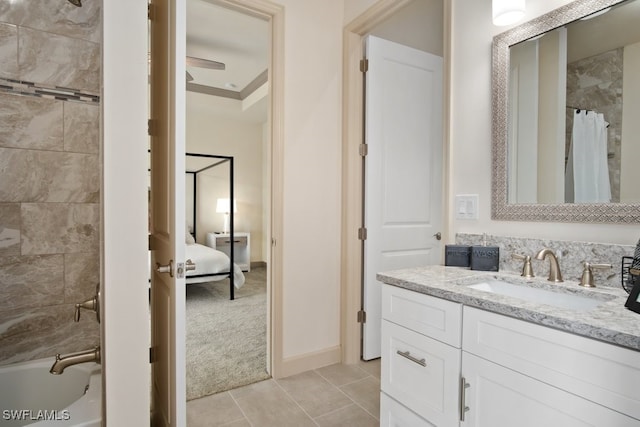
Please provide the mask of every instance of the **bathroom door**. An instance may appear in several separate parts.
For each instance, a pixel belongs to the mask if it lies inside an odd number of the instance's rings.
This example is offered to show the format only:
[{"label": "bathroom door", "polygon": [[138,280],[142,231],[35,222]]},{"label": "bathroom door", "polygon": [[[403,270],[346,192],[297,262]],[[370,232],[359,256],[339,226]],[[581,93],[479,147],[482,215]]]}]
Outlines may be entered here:
[{"label": "bathroom door", "polygon": [[366,316],[363,326],[363,358],[367,361],[381,356],[381,283],[376,280],[376,272],[440,263],[442,250],[439,238],[442,222],[442,58],[437,56],[372,36],[367,36],[365,49],[369,67],[365,74],[365,137],[369,152],[365,157],[364,219],[367,235],[364,241],[363,268],[363,306]]},{"label": "bathroom door", "polygon": [[[151,38],[150,71],[150,120],[151,196],[150,201],[151,297],[152,426],[184,427],[186,423],[185,337],[185,281],[184,277],[185,237],[185,202],[184,198],[185,178],[185,105],[186,7],[185,0],[154,0],[150,12]],[[160,272],[156,267],[157,263],[163,267]]]}]

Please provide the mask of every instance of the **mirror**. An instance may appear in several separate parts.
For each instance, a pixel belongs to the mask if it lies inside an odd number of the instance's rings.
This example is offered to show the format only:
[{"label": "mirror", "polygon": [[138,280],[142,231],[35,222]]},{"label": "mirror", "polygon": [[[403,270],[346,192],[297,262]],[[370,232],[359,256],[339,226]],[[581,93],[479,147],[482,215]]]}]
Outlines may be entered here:
[{"label": "mirror", "polygon": [[635,117],[640,110],[640,79],[635,78],[640,72],[640,0],[578,0],[494,37],[492,57],[493,158],[492,218],[505,220],[632,223],[640,220],[640,170],[635,163],[640,157],[640,122]]}]

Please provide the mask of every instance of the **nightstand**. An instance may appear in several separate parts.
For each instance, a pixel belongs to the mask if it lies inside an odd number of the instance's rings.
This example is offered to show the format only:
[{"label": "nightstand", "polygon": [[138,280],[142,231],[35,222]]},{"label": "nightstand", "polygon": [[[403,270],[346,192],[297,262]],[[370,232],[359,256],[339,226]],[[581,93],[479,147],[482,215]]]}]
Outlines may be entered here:
[{"label": "nightstand", "polygon": [[[234,263],[238,265],[242,270],[244,272],[250,272],[250,262],[251,258],[250,253],[250,233],[246,232],[234,232]],[[206,245],[222,252],[230,256],[230,246],[231,248],[230,234],[226,233],[215,233],[211,232],[206,234]]]}]

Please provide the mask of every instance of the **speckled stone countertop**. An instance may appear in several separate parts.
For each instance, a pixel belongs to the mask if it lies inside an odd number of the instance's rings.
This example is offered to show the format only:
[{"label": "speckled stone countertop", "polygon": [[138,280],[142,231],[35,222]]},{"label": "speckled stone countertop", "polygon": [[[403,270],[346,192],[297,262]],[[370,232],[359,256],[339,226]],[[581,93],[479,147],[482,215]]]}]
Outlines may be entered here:
[{"label": "speckled stone countertop", "polygon": [[[605,287],[584,289],[574,281],[567,281],[557,284],[547,281],[546,277],[527,279],[512,273],[474,271],[457,267],[429,266],[378,273],[378,280],[391,285],[493,312],[624,347],[640,352],[640,315],[625,308],[624,305],[628,295],[623,289]],[[526,283],[530,286],[563,293],[574,293],[605,301],[597,307],[587,310],[567,309],[469,288],[468,285],[481,282],[491,278],[516,283]]]}]

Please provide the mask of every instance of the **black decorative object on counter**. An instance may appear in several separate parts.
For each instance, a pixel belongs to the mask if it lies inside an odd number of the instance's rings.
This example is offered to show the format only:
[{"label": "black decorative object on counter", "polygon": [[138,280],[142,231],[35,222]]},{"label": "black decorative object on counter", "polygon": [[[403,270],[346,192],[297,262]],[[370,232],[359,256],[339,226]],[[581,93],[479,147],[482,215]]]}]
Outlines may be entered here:
[{"label": "black decorative object on counter", "polygon": [[626,256],[622,257],[622,267],[621,276],[623,289],[628,293],[632,292],[633,289],[636,284],[640,283],[640,239],[635,247],[634,257]]},{"label": "black decorative object on counter", "polygon": [[471,257],[470,264],[471,270],[486,271],[499,271],[499,246],[471,246]]},{"label": "black decorative object on counter", "polygon": [[445,266],[468,267],[470,266],[471,246],[467,245],[445,245]]}]

